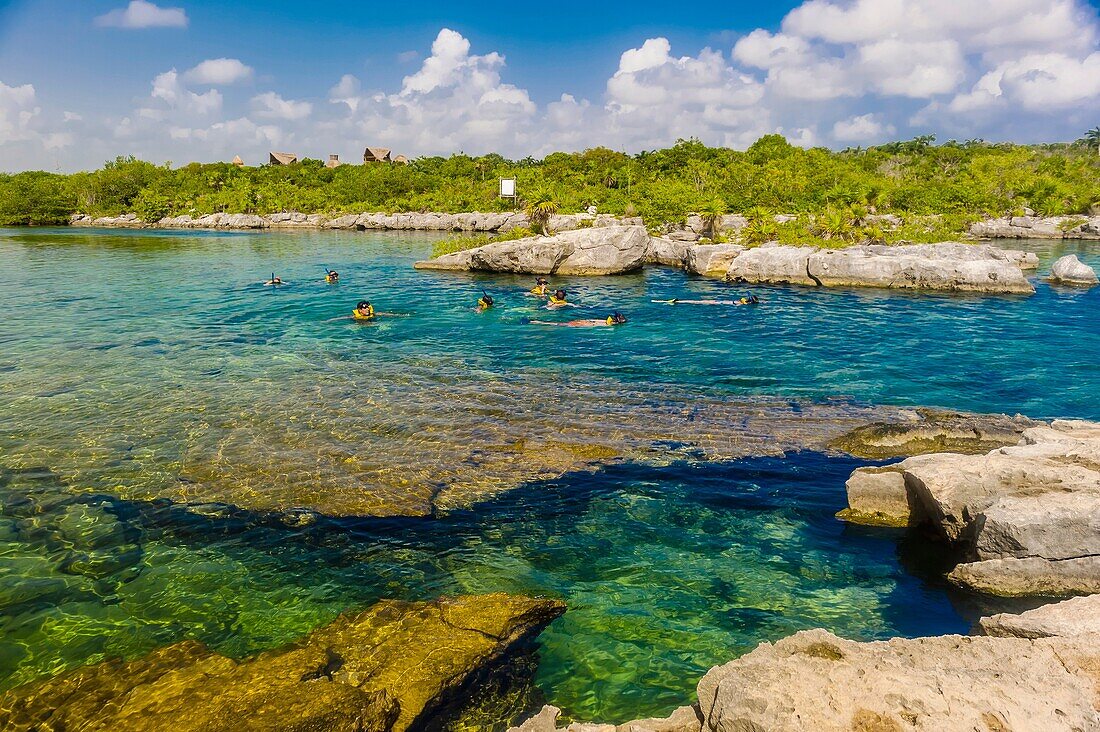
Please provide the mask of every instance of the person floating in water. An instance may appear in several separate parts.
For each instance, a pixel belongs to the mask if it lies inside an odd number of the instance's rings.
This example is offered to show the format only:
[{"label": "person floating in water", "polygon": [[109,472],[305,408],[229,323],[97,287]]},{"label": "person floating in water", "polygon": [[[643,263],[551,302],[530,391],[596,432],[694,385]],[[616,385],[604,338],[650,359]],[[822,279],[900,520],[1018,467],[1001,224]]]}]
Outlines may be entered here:
[{"label": "person floating in water", "polygon": [[282,280],[273,273],[272,272],[271,279],[262,283],[266,286],[277,286],[285,284]]},{"label": "person floating in water", "polygon": [[622,325],[628,322],[626,316],[618,312],[616,312],[604,319],[581,319],[563,322],[546,321],[538,320],[527,320],[529,324],[569,327],[601,327]]},{"label": "person floating in water", "polygon": [[483,296],[477,300],[477,312],[483,312],[493,307],[494,303],[493,297],[483,291]]},{"label": "person floating in water", "polygon": [[365,321],[374,319],[376,315],[375,309],[369,301],[360,301],[353,312],[352,317],[356,320]]},{"label": "person floating in water", "polygon": [[549,297],[547,308],[556,308],[560,307],[571,306],[572,304],[567,301],[567,294],[565,290],[561,289],[557,289]]},{"label": "person floating in water", "polygon": [[326,274],[325,281],[330,284],[335,284],[339,282],[339,273],[334,270],[326,270]]},{"label": "person floating in water", "polygon": [[755,295],[751,295],[734,300],[686,300],[675,298],[668,300],[654,300],[651,302],[672,305],[682,304],[701,305],[725,305],[729,306],[752,305],[759,304],[760,300]]},{"label": "person floating in water", "polygon": [[538,277],[536,281],[535,287],[530,290],[530,294],[540,297],[548,297],[548,281],[543,277]]}]

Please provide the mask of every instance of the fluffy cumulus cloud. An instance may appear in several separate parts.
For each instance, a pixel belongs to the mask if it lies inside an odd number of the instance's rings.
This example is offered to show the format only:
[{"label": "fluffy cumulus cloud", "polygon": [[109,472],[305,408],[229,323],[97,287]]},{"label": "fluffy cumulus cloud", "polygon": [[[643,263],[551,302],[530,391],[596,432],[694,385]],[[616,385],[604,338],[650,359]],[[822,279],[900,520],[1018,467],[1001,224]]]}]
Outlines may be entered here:
[{"label": "fluffy cumulus cloud", "polygon": [[[357,155],[364,145],[381,145],[411,155],[498,151],[516,157],[602,145],[633,151],[670,144],[680,137],[696,136],[708,143],[743,148],[765,133],[780,132],[798,145],[862,145],[933,132],[945,138],[980,136],[990,139],[1068,139],[1094,124],[1100,112],[1100,23],[1096,9],[1083,0],[805,0],[775,28],[753,30],[723,47],[678,50],[666,37],[641,38],[619,53],[618,64],[599,94],[585,99],[566,86],[539,104],[526,89],[509,82],[505,56],[491,49],[476,49],[462,33],[442,28],[424,56],[409,50],[397,59],[411,67],[398,86],[374,88],[350,73],[336,79],[318,79],[315,95],[248,89],[257,72],[236,58],[213,58],[179,73],[174,69],[155,75],[149,94],[128,113],[97,124],[91,114],[43,112],[31,86],[0,86],[0,138],[14,140],[30,135],[43,146],[52,134],[79,136],[108,128],[107,141],[95,151],[91,163],[124,151],[159,159],[216,159],[238,154],[257,161],[273,146],[319,159],[332,152]],[[137,0],[111,22],[117,25],[166,24],[168,10]]]},{"label": "fluffy cumulus cloud", "polygon": [[185,80],[190,83],[204,85],[225,85],[232,84],[249,79],[253,73],[253,69],[237,59],[229,58],[206,59],[186,72]]},{"label": "fluffy cumulus cloud", "polygon": [[163,28],[185,28],[188,24],[188,18],[184,9],[176,7],[160,7],[153,3],[142,0],[133,0],[124,8],[116,9],[96,18],[96,25],[103,27],[112,27],[128,29]]}]

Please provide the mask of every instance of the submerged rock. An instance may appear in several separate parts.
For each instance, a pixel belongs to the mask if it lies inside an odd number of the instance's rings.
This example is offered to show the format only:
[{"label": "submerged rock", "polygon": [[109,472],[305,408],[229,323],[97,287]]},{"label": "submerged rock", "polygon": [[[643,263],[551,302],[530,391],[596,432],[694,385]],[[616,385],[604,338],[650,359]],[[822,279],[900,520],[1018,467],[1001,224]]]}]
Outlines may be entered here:
[{"label": "submerged rock", "polygon": [[1100,591],[1100,424],[1057,420],[1050,425],[1025,429],[1019,445],[997,449],[983,455],[940,453],[912,457],[889,467],[857,469],[848,482],[849,509],[839,516],[858,523],[929,524],[969,561],[956,567],[949,579],[972,589],[997,595],[1074,594]]},{"label": "submerged rock", "polygon": [[499,594],[414,603],[384,600],[363,612],[343,616],[291,646],[239,661],[216,654],[195,641],[183,641],[130,662],[115,660],[70,671],[48,680],[25,685],[0,695],[0,728],[14,732],[48,729],[113,730],[165,730],[205,732],[220,730],[301,730],[398,732],[413,726],[430,730],[433,717],[459,698],[466,685],[514,651],[566,610],[562,602]]},{"label": "submerged rock", "polygon": [[418,269],[504,272],[528,274],[591,275],[619,274],[639,270],[646,261],[649,248],[649,237],[643,226],[606,226],[583,229],[549,236],[531,237],[512,241],[498,242],[416,263]]},{"label": "submerged rock", "polygon": [[1034,730],[1076,732],[1100,728],[1100,713],[1095,705],[1099,648],[1097,636],[1041,639],[947,636],[860,643],[843,639],[823,630],[803,631],[774,644],[764,643],[743,657],[708,672],[697,688],[704,730],[836,730],[954,732],[981,730]]},{"label": "submerged rock", "polygon": [[859,457],[878,459],[910,456],[938,452],[952,452],[968,454],[986,453],[994,448],[1018,444],[1025,429],[1043,424],[1022,416],[968,414],[934,409],[916,409],[912,420],[876,423],[860,427],[833,441],[829,446]]},{"label": "submerged rock", "polygon": [[1051,280],[1057,283],[1070,285],[1089,286],[1096,285],[1100,280],[1093,269],[1078,259],[1076,255],[1071,254],[1062,257],[1055,262],[1051,270]]}]

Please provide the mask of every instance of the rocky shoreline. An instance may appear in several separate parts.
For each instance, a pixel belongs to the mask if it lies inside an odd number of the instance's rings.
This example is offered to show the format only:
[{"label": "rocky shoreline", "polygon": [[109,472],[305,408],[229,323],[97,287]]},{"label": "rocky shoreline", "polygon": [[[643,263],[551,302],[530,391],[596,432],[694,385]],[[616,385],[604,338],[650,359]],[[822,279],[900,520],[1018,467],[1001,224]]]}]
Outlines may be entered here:
[{"label": "rocky shoreline", "polygon": [[1100,594],[1046,606],[1017,615],[998,615],[981,619],[979,636],[953,635],[865,642],[842,639],[822,629],[803,631],[773,643],[763,643],[750,653],[709,671],[697,684],[697,703],[678,709],[667,718],[638,720],[621,724],[574,723],[558,728],[558,709],[549,707],[509,732],[776,732],[850,730],[854,732],[977,732],[1037,731],[1050,732],[1086,732],[1100,727]]},{"label": "rocky shoreline", "polygon": [[992,245],[952,242],[912,245],[856,245],[841,249],[823,249],[767,244],[750,249],[737,244],[702,244],[649,236],[643,226],[603,226],[556,234],[493,243],[415,263],[422,270],[499,272],[538,275],[608,275],[635,272],[648,263],[679,267],[694,274],[722,278],[731,283],[799,285],[813,287],[864,287],[982,293],[1029,294],[1035,291],[1025,272],[1038,268],[1038,259],[1034,253],[1001,249]]}]

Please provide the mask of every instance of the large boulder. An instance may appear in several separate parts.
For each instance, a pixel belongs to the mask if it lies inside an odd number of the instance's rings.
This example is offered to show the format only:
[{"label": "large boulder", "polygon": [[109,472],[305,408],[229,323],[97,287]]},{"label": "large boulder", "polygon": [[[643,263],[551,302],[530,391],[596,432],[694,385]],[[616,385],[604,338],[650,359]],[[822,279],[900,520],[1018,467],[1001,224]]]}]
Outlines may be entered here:
[{"label": "large boulder", "polygon": [[1071,254],[1062,257],[1056,261],[1052,267],[1050,277],[1052,281],[1061,284],[1088,286],[1096,285],[1100,280],[1093,269],[1079,260],[1076,256]]},{"label": "large boulder", "polygon": [[1024,597],[1028,596],[1059,597],[1100,593],[1100,557],[1087,556],[1055,561],[1039,557],[1013,558],[1002,558],[958,564],[947,576],[947,580],[960,587],[975,592],[1005,597]]},{"label": "large boulder", "polygon": [[1026,638],[1067,637],[1090,634],[1095,634],[1100,638],[1100,593],[1048,604],[1019,614],[1002,613],[980,619],[979,624],[983,635]]},{"label": "large boulder", "polygon": [[685,267],[690,273],[707,276],[725,276],[734,260],[745,251],[743,246],[735,244],[706,244],[689,246],[686,251]]},{"label": "large boulder", "polygon": [[591,227],[549,236],[530,237],[517,240],[491,243],[480,247],[416,263],[416,267],[421,269],[504,272],[525,274],[594,275],[620,274],[640,269],[645,262],[649,251],[649,237],[644,227],[630,226],[626,227]]},{"label": "large boulder", "polygon": [[692,243],[680,241],[665,237],[652,237],[650,241],[646,259],[646,264],[657,264],[679,268],[687,268],[688,251],[692,248]]},{"label": "large boulder", "polygon": [[750,653],[723,666],[712,668],[698,684],[698,700],[704,716],[703,729],[713,732],[784,732],[828,730],[850,730],[866,732],[958,732],[1024,730],[1071,732],[1100,729],[1100,713],[1096,705],[1100,647],[1097,636],[1040,639],[949,636],[861,643],[845,640],[821,629],[797,633],[774,644],[763,643]]},{"label": "large boulder", "polygon": [[983,238],[1071,239],[1093,238],[1100,233],[1100,216],[1072,216],[1038,217],[1031,212],[1024,216],[995,218],[977,222],[971,225],[969,232],[972,236]]},{"label": "large boulder", "polygon": [[498,594],[413,603],[385,600],[358,614],[342,616],[293,645],[239,661],[214,653],[195,641],[183,641],[133,661],[113,660],[26,685],[0,695],[0,728],[13,732],[45,730],[126,731],[225,732],[242,730],[380,732],[433,728],[432,719],[447,705],[461,697],[464,687],[489,666],[497,664],[565,610],[561,602]]}]

